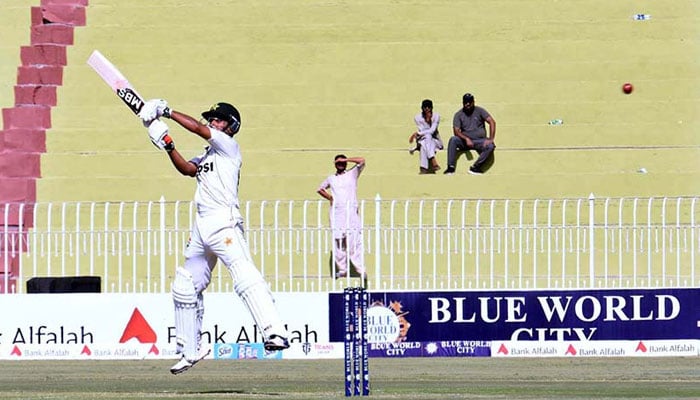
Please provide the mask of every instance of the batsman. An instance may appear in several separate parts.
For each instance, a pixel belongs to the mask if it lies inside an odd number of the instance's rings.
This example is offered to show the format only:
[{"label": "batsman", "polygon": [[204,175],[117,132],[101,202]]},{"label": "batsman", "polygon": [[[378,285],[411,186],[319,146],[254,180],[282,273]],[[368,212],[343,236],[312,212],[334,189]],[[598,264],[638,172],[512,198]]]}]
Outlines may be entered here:
[{"label": "batsman", "polygon": [[[210,348],[202,343],[202,324],[204,312],[203,292],[209,285],[217,259],[227,268],[234,282],[234,289],[251,314],[255,323],[264,337],[264,348],[268,351],[284,350],[289,347],[288,333],[280,317],[267,283],[253,262],[249,247],[244,235],[244,222],[239,205],[238,190],[242,159],[239,145],[233,136],[240,131],[241,119],[239,111],[231,104],[222,102],[214,105],[202,114],[201,122],[188,115],[171,109],[165,100],[155,99],[146,102],[138,115],[148,127],[149,136],[154,145],[166,152],[173,166],[183,175],[196,178],[197,184],[194,200],[196,207],[196,215],[185,251],[184,267],[177,267],[172,289],[176,335],[176,349],[181,358],[169,371],[174,374],[185,372],[209,354]],[[197,135],[209,143],[203,154],[188,161],[177,150],[165,122],[161,121],[160,117],[169,118],[188,131]]]}]

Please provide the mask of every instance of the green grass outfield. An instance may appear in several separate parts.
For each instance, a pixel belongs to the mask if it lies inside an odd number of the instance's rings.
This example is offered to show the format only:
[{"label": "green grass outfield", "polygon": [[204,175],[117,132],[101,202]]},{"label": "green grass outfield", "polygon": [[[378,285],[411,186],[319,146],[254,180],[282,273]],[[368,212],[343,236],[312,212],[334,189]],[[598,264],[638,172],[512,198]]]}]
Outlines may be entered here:
[{"label": "green grass outfield", "polygon": [[[388,399],[438,399],[457,398],[504,399],[700,399],[700,359],[696,357],[681,358],[667,357],[663,358],[526,358],[521,359],[449,358],[370,359],[371,398]],[[4,362],[0,368],[0,399],[194,399],[247,398],[303,399],[343,398],[343,360],[205,361],[186,373],[176,377],[168,373],[171,360],[153,361],[20,361]]]}]

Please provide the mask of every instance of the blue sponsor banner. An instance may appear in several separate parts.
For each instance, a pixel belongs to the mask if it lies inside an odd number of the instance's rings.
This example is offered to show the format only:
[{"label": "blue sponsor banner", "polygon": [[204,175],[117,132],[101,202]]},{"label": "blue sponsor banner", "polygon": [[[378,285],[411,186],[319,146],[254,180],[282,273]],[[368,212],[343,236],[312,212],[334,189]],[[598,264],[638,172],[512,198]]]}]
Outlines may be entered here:
[{"label": "blue sponsor banner", "polygon": [[434,341],[430,342],[405,342],[383,343],[370,343],[368,346],[368,353],[370,357],[386,357],[391,358],[414,357],[489,357],[491,354],[491,343],[480,341]]},{"label": "blue sponsor banner", "polygon": [[282,355],[280,351],[266,352],[262,343],[215,343],[213,348],[214,352],[214,359],[281,359]]},{"label": "blue sponsor banner", "polygon": [[[700,339],[700,288],[685,289],[560,290],[499,291],[370,292],[370,305],[368,311],[369,343],[452,341],[518,341],[543,340],[548,341],[670,339]],[[341,293],[331,293],[329,297],[329,337],[331,341],[343,342],[343,301]]]}]

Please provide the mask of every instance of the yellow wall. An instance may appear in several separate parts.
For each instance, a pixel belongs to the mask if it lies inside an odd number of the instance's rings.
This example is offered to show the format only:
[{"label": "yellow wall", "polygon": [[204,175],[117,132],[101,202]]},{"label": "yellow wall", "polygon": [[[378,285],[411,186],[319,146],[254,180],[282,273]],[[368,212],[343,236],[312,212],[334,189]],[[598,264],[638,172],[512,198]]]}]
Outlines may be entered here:
[{"label": "yellow wall", "polygon": [[[367,167],[359,185],[361,198],[494,198],[578,197],[692,195],[700,194],[700,48],[697,17],[700,6],[693,0],[647,2],[595,0],[582,2],[548,0],[392,1],[183,1],[91,0],[87,12],[88,26],[77,28],[57,106],[53,111],[37,194],[38,201],[105,200],[190,200],[195,182],[179,175],[149,142],[145,130],[84,61],[97,48],[113,61],[145,97],[165,97],[175,109],[196,115],[216,101],[230,101],[241,110],[244,125],[238,138],[244,153],[241,199],[316,199],[315,188],[332,170],[332,157],[339,152],[367,157]],[[412,120],[423,98],[431,98],[443,119],[441,133],[446,142],[451,133],[451,119],[467,90],[492,113],[498,124],[496,162],[484,177],[467,175],[469,161],[461,157],[455,175],[418,176],[418,155],[408,155],[408,137],[414,129]],[[178,148],[188,157],[199,153],[205,143],[170,123]],[[619,88],[629,80],[637,90],[625,96]],[[651,14],[651,21],[633,21],[632,14]],[[562,126],[547,126],[554,117],[565,120]],[[439,164],[446,167],[445,151],[438,155]]]}]

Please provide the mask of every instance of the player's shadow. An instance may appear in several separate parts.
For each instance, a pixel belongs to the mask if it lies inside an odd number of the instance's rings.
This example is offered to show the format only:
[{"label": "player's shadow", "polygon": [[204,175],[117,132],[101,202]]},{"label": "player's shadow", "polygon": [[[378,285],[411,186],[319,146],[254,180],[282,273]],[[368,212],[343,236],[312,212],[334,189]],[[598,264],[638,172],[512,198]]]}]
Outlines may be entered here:
[{"label": "player's shadow", "polygon": [[[457,161],[461,155],[464,154],[466,159],[471,163],[471,162],[475,161],[479,154],[473,150],[465,150],[458,152]],[[492,167],[495,162],[495,152],[493,152],[481,167],[482,172],[486,172]]]}]

